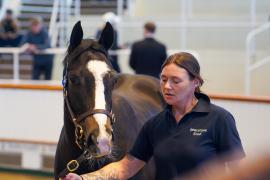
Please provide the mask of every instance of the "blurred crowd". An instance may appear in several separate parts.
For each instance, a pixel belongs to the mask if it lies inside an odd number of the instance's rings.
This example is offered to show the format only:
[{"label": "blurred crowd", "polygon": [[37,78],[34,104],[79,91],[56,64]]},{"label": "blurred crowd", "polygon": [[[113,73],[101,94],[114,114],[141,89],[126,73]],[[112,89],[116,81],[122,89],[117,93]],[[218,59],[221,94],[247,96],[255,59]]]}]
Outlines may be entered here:
[{"label": "blurred crowd", "polygon": [[[45,54],[40,54],[39,51],[51,47],[50,37],[46,29],[43,25],[42,17],[33,17],[30,21],[30,26],[26,33],[22,34],[20,30],[20,26],[11,9],[7,9],[5,15],[1,21],[0,26],[0,47],[15,47],[26,46],[26,53],[31,54],[33,58],[32,79],[36,80],[41,79],[43,73],[45,80],[52,80],[53,55]],[[129,59],[129,64],[136,74],[144,74],[159,78],[161,67],[167,56],[166,51],[166,46],[155,38],[156,26],[154,22],[149,21],[144,24],[143,29],[143,38],[140,40],[133,43],[131,47],[131,53]],[[99,28],[96,33],[95,38],[98,39],[106,22],[110,22],[114,28],[114,42],[110,50],[116,50],[126,48],[124,45],[119,45],[118,40],[117,24],[119,21],[119,17],[111,12],[107,12],[102,17],[104,25]],[[112,55],[109,57],[113,67],[118,72],[122,72],[119,64],[117,55]]]},{"label": "blurred crowd", "polygon": [[53,64],[53,55],[45,54],[39,54],[39,51],[43,49],[50,48],[51,46],[49,35],[43,24],[42,18],[37,16],[30,19],[30,26],[26,33],[22,34],[21,35],[19,26],[17,19],[13,15],[12,9],[7,9],[4,17],[1,21],[0,26],[0,47],[13,47],[26,46],[26,53],[31,54],[33,58],[32,79],[36,80],[40,79],[42,74],[44,74],[44,80],[51,80]]}]

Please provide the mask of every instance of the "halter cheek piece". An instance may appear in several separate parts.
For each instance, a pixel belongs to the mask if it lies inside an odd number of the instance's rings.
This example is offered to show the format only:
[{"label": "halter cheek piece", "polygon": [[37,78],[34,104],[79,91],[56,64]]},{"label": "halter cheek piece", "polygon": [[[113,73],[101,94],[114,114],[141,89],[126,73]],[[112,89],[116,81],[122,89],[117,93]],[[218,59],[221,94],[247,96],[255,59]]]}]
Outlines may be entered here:
[{"label": "halter cheek piece", "polygon": [[[85,145],[84,137],[83,132],[83,127],[79,124],[87,118],[87,117],[92,116],[95,114],[105,114],[110,120],[112,125],[115,121],[115,118],[113,113],[108,111],[105,109],[93,109],[92,111],[88,111],[81,114],[76,117],[70,105],[67,94],[68,94],[68,76],[67,71],[69,67],[69,62],[67,59],[67,63],[66,66],[64,70],[64,74],[62,82],[63,87],[64,101],[66,105],[73,122],[75,126],[75,141],[79,148],[82,149]],[[100,52],[106,56],[107,57],[108,55],[106,50],[101,46],[93,46],[93,45],[86,48],[80,49],[79,51],[73,50],[75,51],[71,56],[69,59],[74,59],[84,52],[88,50],[92,50]]]}]

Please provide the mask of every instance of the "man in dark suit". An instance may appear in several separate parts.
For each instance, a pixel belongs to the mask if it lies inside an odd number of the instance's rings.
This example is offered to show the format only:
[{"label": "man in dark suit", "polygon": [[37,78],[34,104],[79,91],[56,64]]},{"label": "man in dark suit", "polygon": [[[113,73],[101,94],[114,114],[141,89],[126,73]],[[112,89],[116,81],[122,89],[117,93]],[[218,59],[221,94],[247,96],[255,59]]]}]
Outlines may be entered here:
[{"label": "man in dark suit", "polygon": [[144,74],[153,76],[157,78],[159,78],[160,70],[161,72],[161,67],[166,58],[167,58],[166,47],[165,45],[161,43],[154,39],[154,35],[156,28],[155,24],[152,22],[147,22],[144,26],[144,39],[140,41],[134,43],[132,46],[129,63],[132,69],[135,70],[136,74]]}]

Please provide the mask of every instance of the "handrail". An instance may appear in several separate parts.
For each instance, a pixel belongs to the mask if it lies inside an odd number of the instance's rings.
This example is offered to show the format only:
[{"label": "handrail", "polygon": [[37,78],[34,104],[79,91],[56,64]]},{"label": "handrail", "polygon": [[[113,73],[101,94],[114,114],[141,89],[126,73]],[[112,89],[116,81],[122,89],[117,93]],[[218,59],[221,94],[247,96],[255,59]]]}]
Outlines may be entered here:
[{"label": "handrail", "polygon": [[0,142],[2,143],[6,142],[7,143],[13,143],[26,144],[30,144],[45,145],[53,146],[57,145],[57,144],[56,140],[55,142],[51,141],[35,140],[28,140],[22,139],[6,138],[0,138]]},{"label": "handrail", "polygon": [[[8,47],[0,48],[0,53],[5,54],[13,54],[13,79],[18,80],[19,80],[19,54],[21,54],[25,52],[29,45],[27,43],[22,46],[23,47],[16,48],[12,48]],[[48,49],[42,50],[37,53],[44,54],[63,54],[67,51],[66,50],[65,48],[50,48]]]},{"label": "handrail", "polygon": [[19,48],[0,48],[0,53],[12,53],[13,55],[13,78],[15,79],[19,79],[19,54],[23,52],[27,49],[28,45],[29,44],[26,44],[21,47]]},{"label": "handrail", "polygon": [[[53,81],[51,84],[51,81],[47,82],[40,82],[25,80],[16,81],[10,80],[1,80],[0,83],[0,89],[14,89],[33,90],[43,90],[58,91],[62,91],[63,89],[61,85],[59,85],[61,81]],[[270,97],[266,96],[261,96],[233,94],[210,93],[207,93],[211,99],[218,100],[237,101],[247,102],[266,103],[270,104]]]},{"label": "handrail", "polygon": [[80,15],[81,11],[80,9],[81,7],[81,1],[79,0],[75,0],[74,5],[74,16],[75,14],[76,18],[79,18],[81,14]]},{"label": "handrail", "polygon": [[246,57],[245,76],[245,94],[248,95],[250,94],[251,82],[251,73],[253,70],[258,68],[269,62],[270,62],[270,56],[262,59],[253,64],[252,63],[252,57],[254,57],[255,49],[255,44],[254,40],[257,35],[267,30],[270,30],[270,22],[268,22],[264,24],[248,33],[248,34],[246,38]]}]

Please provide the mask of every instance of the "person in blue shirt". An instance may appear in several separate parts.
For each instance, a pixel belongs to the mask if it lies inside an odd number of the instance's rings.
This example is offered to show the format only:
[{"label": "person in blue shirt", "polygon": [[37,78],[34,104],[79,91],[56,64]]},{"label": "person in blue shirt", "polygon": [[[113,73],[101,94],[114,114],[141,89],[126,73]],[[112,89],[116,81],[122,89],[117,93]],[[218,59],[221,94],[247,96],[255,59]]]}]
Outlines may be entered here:
[{"label": "person in blue shirt", "polygon": [[33,62],[32,79],[36,80],[40,79],[42,72],[45,76],[45,80],[51,80],[53,64],[53,55],[49,54],[40,54],[39,51],[51,47],[50,40],[48,33],[45,29],[42,24],[42,19],[39,17],[35,17],[31,19],[31,25],[30,29],[23,38],[21,43],[22,45],[26,43],[28,43],[28,47],[26,51],[27,52],[33,55]]},{"label": "person in blue shirt", "polygon": [[[110,164],[97,171],[79,176],[73,173],[67,175],[63,180],[121,179],[128,179],[137,173],[149,160],[152,156],[155,162],[156,170],[155,180],[169,180],[183,176],[199,168],[204,170],[201,172],[206,174],[209,169],[203,165],[210,161],[218,159],[220,160],[225,159],[220,163],[224,170],[228,167],[235,167],[238,163],[245,155],[236,126],[235,121],[232,114],[223,108],[211,103],[209,97],[205,94],[201,92],[200,88],[204,82],[200,74],[200,66],[196,58],[191,54],[184,52],[179,52],[168,57],[162,66],[162,70],[160,76],[160,84],[162,93],[167,105],[164,110],[145,123],[136,139],[135,143],[130,151],[122,160]],[[237,152],[238,155],[230,159],[222,158],[228,155]]]}]

